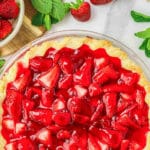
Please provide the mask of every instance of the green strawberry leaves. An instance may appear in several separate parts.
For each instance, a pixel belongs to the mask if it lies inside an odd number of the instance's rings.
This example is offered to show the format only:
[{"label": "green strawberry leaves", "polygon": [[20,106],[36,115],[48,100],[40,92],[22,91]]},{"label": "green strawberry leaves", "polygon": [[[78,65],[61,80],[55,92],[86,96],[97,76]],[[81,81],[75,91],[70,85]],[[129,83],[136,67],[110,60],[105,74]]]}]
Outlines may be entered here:
[{"label": "green strawberry leaves", "polygon": [[47,29],[45,30],[50,30],[53,23],[54,24],[58,23],[58,22],[63,20],[65,16],[69,13],[70,8],[70,4],[69,3],[65,3],[60,0],[31,0],[32,2],[33,7],[37,10],[37,14],[34,15],[32,19],[32,24],[36,26],[43,26]]},{"label": "green strawberry leaves", "polygon": [[[144,39],[144,40],[140,46],[139,48],[140,50],[144,50],[145,51],[145,55],[148,57],[150,57],[150,28],[145,29],[144,31],[142,31],[135,33],[135,35],[136,37]],[[150,16],[146,15],[136,11],[132,10],[131,12],[131,16],[135,22],[150,22]]]}]

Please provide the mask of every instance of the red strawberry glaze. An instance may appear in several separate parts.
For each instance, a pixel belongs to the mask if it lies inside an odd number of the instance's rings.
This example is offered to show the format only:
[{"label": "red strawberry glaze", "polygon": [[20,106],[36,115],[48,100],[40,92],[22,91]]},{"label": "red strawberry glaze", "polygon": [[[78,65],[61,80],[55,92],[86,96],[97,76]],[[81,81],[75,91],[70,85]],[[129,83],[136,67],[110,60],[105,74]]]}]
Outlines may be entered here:
[{"label": "red strawberry glaze", "polygon": [[15,80],[7,85],[7,95],[3,103],[2,135],[7,142],[4,149],[9,150],[10,146],[14,150],[18,149],[25,150],[27,149],[26,144],[28,144],[31,150],[46,150],[46,148],[53,150],[75,150],[79,149],[86,150],[99,150],[103,149],[124,150],[142,150],[146,144],[146,135],[149,130],[148,119],[148,107],[145,101],[145,97],[146,93],[145,89],[138,84],[140,75],[129,70],[122,68],[121,61],[119,58],[109,56],[104,49],[101,48],[94,51],[90,49],[87,45],[82,45],[81,47],[75,50],[63,47],[60,51],[56,52],[54,48],[49,48],[44,56],[36,57],[30,59],[28,68],[25,68],[20,62],[18,65],[18,71]]}]

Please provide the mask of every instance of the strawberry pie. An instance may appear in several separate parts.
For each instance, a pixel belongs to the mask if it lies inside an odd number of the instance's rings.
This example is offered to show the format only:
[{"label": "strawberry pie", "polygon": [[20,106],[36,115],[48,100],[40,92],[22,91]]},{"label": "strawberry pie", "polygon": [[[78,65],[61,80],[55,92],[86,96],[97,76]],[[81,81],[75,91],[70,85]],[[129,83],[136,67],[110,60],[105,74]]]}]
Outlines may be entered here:
[{"label": "strawberry pie", "polygon": [[18,58],[4,74],[0,81],[0,99],[1,103],[0,114],[0,125],[1,129],[0,140],[0,150],[89,150],[150,150],[150,92],[150,83],[146,78],[141,68],[130,59],[125,52],[114,46],[108,40],[99,40],[87,37],[63,37],[65,38],[47,41],[30,49]]}]

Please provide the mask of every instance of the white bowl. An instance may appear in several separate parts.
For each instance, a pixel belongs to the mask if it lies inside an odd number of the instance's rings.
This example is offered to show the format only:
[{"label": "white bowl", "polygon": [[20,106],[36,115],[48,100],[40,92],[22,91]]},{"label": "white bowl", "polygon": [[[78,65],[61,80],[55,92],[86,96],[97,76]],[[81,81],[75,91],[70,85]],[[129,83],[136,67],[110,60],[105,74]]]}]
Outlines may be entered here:
[{"label": "white bowl", "polygon": [[15,1],[19,4],[20,10],[18,18],[14,21],[13,22],[13,30],[12,31],[5,39],[1,40],[0,41],[0,47],[4,46],[6,44],[14,38],[20,29],[21,26],[23,21],[24,13],[25,10],[24,5],[24,0],[17,0]]}]

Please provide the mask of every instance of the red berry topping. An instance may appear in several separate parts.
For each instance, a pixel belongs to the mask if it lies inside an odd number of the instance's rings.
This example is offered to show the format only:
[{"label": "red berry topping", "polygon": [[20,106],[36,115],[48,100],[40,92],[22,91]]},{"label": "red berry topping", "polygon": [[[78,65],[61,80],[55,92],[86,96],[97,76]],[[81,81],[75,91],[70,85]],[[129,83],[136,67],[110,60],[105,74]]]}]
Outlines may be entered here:
[{"label": "red berry topping", "polygon": [[7,84],[6,92],[6,96],[3,103],[2,134],[6,141],[5,150],[27,150],[29,149],[34,150],[100,150],[104,149],[123,150],[142,150],[146,144],[146,134],[149,130],[148,119],[148,106],[145,102],[146,91],[138,82],[140,78],[140,75],[129,70],[122,68],[121,61],[119,58],[109,56],[103,48],[99,48],[94,51],[84,44],[79,48],[75,50],[63,47],[59,52],[53,48],[49,48],[44,56],[37,56],[29,60],[29,67],[24,67],[22,63],[18,63],[18,69],[15,80]]}]

